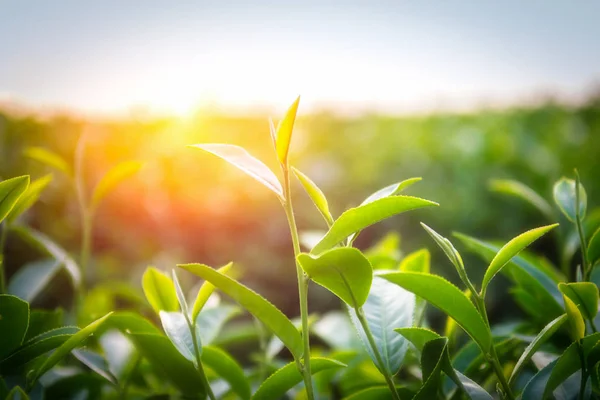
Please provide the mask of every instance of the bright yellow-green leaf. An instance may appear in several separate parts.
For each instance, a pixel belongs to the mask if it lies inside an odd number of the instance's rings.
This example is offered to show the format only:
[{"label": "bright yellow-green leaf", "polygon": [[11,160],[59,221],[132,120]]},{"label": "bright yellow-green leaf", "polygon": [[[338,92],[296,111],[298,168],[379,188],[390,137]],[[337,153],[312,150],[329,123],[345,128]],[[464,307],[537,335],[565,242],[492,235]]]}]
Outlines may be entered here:
[{"label": "bright yellow-green leaf", "polygon": [[294,173],[303,186],[305,190],[330,227],[333,223],[333,219],[329,209],[328,203],[326,198],[324,194],[314,182],[310,178],[294,167],[291,167]]},{"label": "bright yellow-green leaf", "polygon": [[597,264],[600,260],[600,226],[592,236],[588,244],[587,251],[589,262],[592,267]]},{"label": "bright yellow-green leaf", "polygon": [[561,292],[564,295],[568,296],[579,309],[582,315],[585,319],[592,320],[596,317],[598,310],[599,293],[598,288],[595,283],[589,282],[577,282],[573,283],[559,283],[558,287]]},{"label": "bright yellow-green leaf", "polygon": [[412,272],[383,272],[380,276],[400,286],[422,298],[443,311],[455,320],[478,344],[485,353],[489,350],[491,343],[491,336],[487,327],[482,318],[473,304],[464,293],[455,286],[443,278],[435,275]]},{"label": "bright yellow-green leaf", "polygon": [[[576,200],[576,180],[568,179],[563,177],[554,185],[553,190],[554,200],[568,220],[572,222],[576,222],[576,213],[577,209]],[[587,195],[585,190],[582,185],[579,185],[579,211],[580,219],[583,219],[586,213],[587,203]]]},{"label": "bright yellow-green leaf", "polygon": [[188,147],[201,149],[223,159],[247,174],[264,185],[275,193],[281,199],[283,199],[283,189],[277,177],[266,165],[239,146],[227,144],[195,144]]},{"label": "bright yellow-green leaf", "polygon": [[430,252],[426,249],[421,249],[407,255],[401,262],[399,266],[399,271],[412,272],[417,272],[430,273]]},{"label": "bright yellow-green leaf", "polygon": [[[201,286],[199,290],[195,301],[193,306],[191,318],[192,322],[196,321],[197,316],[205,305],[215,288],[213,284],[207,281],[205,281]],[[223,274],[227,274],[234,264],[231,262],[217,270]]]},{"label": "bright yellow-green leaf", "polygon": [[491,180],[489,185],[491,190],[497,192],[505,194],[519,198],[530,204],[539,210],[547,219],[554,220],[552,208],[548,202],[535,191],[523,183],[513,180]]},{"label": "bright yellow-green leaf", "polygon": [[93,210],[97,208],[104,197],[119,184],[126,179],[134,175],[142,168],[143,164],[137,161],[126,161],[117,165],[107,172],[94,189],[91,202],[91,207]]},{"label": "bright yellow-green leaf", "polygon": [[314,256],[304,253],[299,255],[297,259],[302,268],[311,279],[318,284],[326,288],[335,294],[351,307],[356,309],[362,306],[365,302],[369,294],[372,280],[372,268],[367,258],[357,249],[349,247],[341,247],[324,252],[318,256]]},{"label": "bright yellow-green leaf", "polygon": [[161,311],[166,311],[171,312],[180,310],[174,284],[172,280],[163,272],[153,267],[148,267],[145,272],[142,279],[142,285],[145,296],[152,307],[157,314]]},{"label": "bright yellow-green leaf", "polygon": [[257,318],[277,336],[278,336],[290,351],[295,358],[298,359],[303,355],[303,346],[302,339],[297,329],[287,317],[278,309],[272,304],[255,292],[236,281],[206,265],[198,264],[183,264],[178,266],[210,282],[216,287],[239,303]]},{"label": "bright yellow-green leaf", "polygon": [[300,97],[298,96],[297,98],[287,111],[283,119],[279,122],[276,133],[276,150],[279,161],[284,165],[288,165],[288,156],[292,135],[293,129],[295,122],[297,111],[299,105]]},{"label": "bright yellow-green leaf", "polygon": [[413,177],[400,182],[392,184],[381,189],[375,192],[366,198],[360,205],[365,205],[371,203],[376,200],[386,197],[397,195],[405,189],[422,180],[422,177]]},{"label": "bright yellow-green leaf", "polygon": [[251,395],[251,391],[249,383],[246,378],[243,370],[236,360],[224,351],[216,347],[208,346],[203,347],[202,362],[229,383],[232,390],[234,392],[242,399],[250,399]]},{"label": "bright yellow-green leaf", "polygon": [[53,178],[52,174],[48,174],[48,175],[33,181],[29,186],[25,192],[20,196],[17,202],[14,206],[12,210],[7,217],[7,221],[11,223],[20,215],[29,209],[39,198],[41,193],[47,185],[51,182]]},{"label": "bright yellow-green leaf", "polygon": [[[276,371],[268,378],[261,385],[252,398],[254,400],[267,400],[278,399],[284,397],[286,392],[302,381],[303,378],[298,369],[296,364],[293,362],[288,364]],[[346,367],[346,365],[336,360],[318,357],[311,357],[311,373],[314,374],[329,369]]]},{"label": "bright yellow-green leaf", "polygon": [[72,170],[67,161],[61,156],[49,150],[42,147],[29,147],[24,151],[24,155],[62,172],[66,175],[70,177],[72,176]]},{"label": "bright yellow-green leaf", "polygon": [[6,218],[16,205],[19,199],[26,191],[29,186],[30,176],[26,175],[5,180],[0,183],[0,223]]},{"label": "bright yellow-green leaf", "polygon": [[430,206],[435,206],[439,204],[426,200],[409,196],[392,196],[379,199],[372,202],[346,211],[336,220],[327,233],[313,249],[311,254],[319,254],[337,245],[353,234],[371,225],[390,217],[407,211]]},{"label": "bright yellow-green leaf", "polygon": [[563,298],[565,303],[565,309],[568,317],[570,334],[573,340],[576,341],[584,337],[585,335],[585,323],[582,314],[577,306],[568,296],[563,294]]},{"label": "bright yellow-green leaf", "polygon": [[488,285],[494,276],[515,256],[534,241],[558,225],[557,223],[552,225],[549,225],[527,231],[514,238],[501,248],[491,262],[485,273],[482,283],[481,293],[484,298],[486,291]]}]

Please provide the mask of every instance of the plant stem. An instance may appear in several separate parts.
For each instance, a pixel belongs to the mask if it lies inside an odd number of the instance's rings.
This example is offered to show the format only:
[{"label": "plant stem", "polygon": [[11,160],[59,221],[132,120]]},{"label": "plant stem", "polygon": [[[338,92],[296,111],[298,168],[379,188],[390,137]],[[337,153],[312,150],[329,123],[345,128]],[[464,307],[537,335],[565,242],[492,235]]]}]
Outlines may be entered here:
[{"label": "plant stem", "polygon": [[[502,386],[507,399],[512,400],[516,399],[505,376],[500,363],[493,341],[491,345],[490,353],[486,355],[493,368],[501,386]],[[476,305],[489,331],[491,332],[490,325],[485,305],[484,298],[476,292],[472,295],[474,295]]]},{"label": "plant stem", "polygon": [[384,365],[383,360],[376,345],[376,344],[369,326],[364,316],[363,308],[359,308],[354,310],[355,311],[359,321],[367,337],[370,346],[381,369],[380,371],[385,378],[387,384],[392,394],[392,397],[396,400],[401,400],[397,392],[392,376],[384,369]]},{"label": "plant stem", "polygon": [[299,238],[292,205],[289,170],[286,166],[282,166],[284,178],[284,195],[283,204],[286,214],[292,239],[298,284],[301,319],[302,323],[302,335],[304,347],[304,361],[300,372],[302,373],[307,394],[309,400],[314,400],[314,395],[312,385],[312,378],[310,362],[310,345],[308,321],[308,289],[309,279],[297,261],[297,256],[301,253]]},{"label": "plant stem", "polygon": [[585,387],[588,377],[585,361],[586,361],[582,345],[580,341],[579,340],[578,346],[578,350],[580,358],[581,368],[581,372],[580,389],[578,397],[579,400],[584,400],[585,394]]},{"label": "plant stem", "polygon": [[5,273],[4,256],[4,249],[7,235],[8,227],[5,221],[4,223],[0,224],[1,233],[0,234],[0,294],[6,293]]},{"label": "plant stem", "polygon": [[201,362],[200,350],[196,336],[194,326],[188,318],[186,318],[192,339],[197,366],[196,367],[198,371],[202,378],[203,384],[205,388],[209,398],[212,400],[217,400],[210,386],[210,384],[207,378]]},{"label": "plant stem", "polygon": [[86,281],[88,277],[88,266],[91,253],[92,233],[92,223],[93,219],[92,214],[83,209],[81,219],[82,238],[80,259],[82,278],[82,288],[86,286]]},{"label": "plant stem", "polygon": [[584,281],[589,281],[590,276],[591,272],[591,266],[588,259],[587,250],[587,246],[584,232],[582,226],[581,221],[582,219],[580,215],[580,179],[577,170],[575,170],[576,180],[575,194],[576,198],[575,208],[576,214],[576,225],[578,233],[580,240],[580,248],[582,255],[583,263]]}]

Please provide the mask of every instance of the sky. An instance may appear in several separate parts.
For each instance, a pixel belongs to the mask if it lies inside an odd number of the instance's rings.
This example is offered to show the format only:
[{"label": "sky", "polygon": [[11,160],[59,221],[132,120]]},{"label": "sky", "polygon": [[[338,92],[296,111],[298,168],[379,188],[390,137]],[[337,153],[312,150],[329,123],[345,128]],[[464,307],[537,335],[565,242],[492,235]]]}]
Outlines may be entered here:
[{"label": "sky", "polygon": [[585,97],[600,80],[600,23],[600,2],[540,1],[343,1],[202,1],[110,0],[94,1],[0,0],[0,102],[12,101],[34,107],[66,109],[87,113],[119,113],[141,108],[160,113],[184,114],[205,105],[234,110],[282,109],[301,94],[304,107],[352,111],[407,112],[443,108],[470,107],[488,103],[511,104],[548,92],[570,100]]}]

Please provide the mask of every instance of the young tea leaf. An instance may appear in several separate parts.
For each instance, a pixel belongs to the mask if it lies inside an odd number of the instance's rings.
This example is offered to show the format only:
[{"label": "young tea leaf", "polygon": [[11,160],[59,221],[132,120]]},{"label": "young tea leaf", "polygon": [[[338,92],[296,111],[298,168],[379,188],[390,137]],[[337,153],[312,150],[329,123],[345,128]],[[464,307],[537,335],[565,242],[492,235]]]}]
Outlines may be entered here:
[{"label": "young tea leaf", "polygon": [[431,257],[429,251],[426,249],[421,249],[407,255],[401,262],[398,268],[400,271],[411,272],[415,272],[430,273],[430,259]]},{"label": "young tea leaf", "polygon": [[433,275],[413,272],[384,272],[380,276],[398,285],[424,299],[443,311],[455,320],[478,344],[481,348],[483,352],[487,352],[491,344],[491,335],[485,323],[473,304],[457,287],[441,277]]},{"label": "young tea leaf", "polygon": [[17,218],[19,216],[32,207],[35,202],[39,199],[41,193],[45,188],[52,180],[53,178],[52,174],[49,174],[32,182],[24,193],[20,197],[9,214],[6,220],[10,223],[13,223]]},{"label": "young tea leaf", "polygon": [[283,119],[279,122],[276,133],[276,150],[278,158],[281,164],[288,165],[288,156],[292,135],[292,133],[296,117],[297,111],[299,105],[300,97],[297,98],[287,111]]},{"label": "young tea leaf", "polygon": [[[286,365],[273,373],[270,377],[266,379],[254,394],[253,400],[268,400],[281,398],[285,396],[286,392],[296,385],[301,382],[303,378],[298,369],[296,363],[293,362]],[[314,374],[329,369],[346,367],[346,365],[336,360],[318,357],[311,357],[311,373]]]},{"label": "young tea leaf", "polygon": [[188,146],[203,150],[223,159],[244,172],[264,185],[275,193],[281,199],[283,199],[283,189],[276,175],[264,164],[256,158],[249,154],[246,150],[239,146],[227,144],[198,144]]},{"label": "young tea leaf", "polygon": [[331,291],[351,307],[357,309],[363,305],[367,299],[371,285],[372,277],[372,269],[370,264],[366,257],[357,249],[348,247],[343,247],[330,250],[323,253],[318,256],[314,256],[304,253],[300,254],[297,258],[299,264],[309,277],[315,282]]},{"label": "young tea leaf", "polygon": [[345,240],[351,235],[371,225],[390,217],[407,211],[430,206],[437,206],[438,204],[430,201],[414,197],[406,196],[391,196],[379,199],[367,204],[345,211],[334,223],[327,233],[313,249],[311,254],[319,254],[337,245],[341,242]]},{"label": "young tea leaf", "polygon": [[240,314],[240,307],[233,305],[226,304],[206,309],[199,313],[196,324],[200,329],[201,342],[206,345],[212,343],[217,338],[223,327],[230,319]]},{"label": "young tea leaf", "polygon": [[162,311],[166,311],[170,312],[179,310],[178,301],[173,281],[165,274],[161,271],[153,267],[148,267],[144,273],[142,280],[142,285],[144,293],[148,301],[156,313]]},{"label": "young tea leaf", "polygon": [[137,173],[142,168],[143,164],[137,161],[126,161],[117,165],[107,172],[94,189],[91,202],[91,210],[96,210],[103,198],[119,184],[123,181]]},{"label": "young tea leaf", "polygon": [[558,288],[565,296],[569,297],[572,301],[579,309],[584,318],[591,321],[595,318],[598,312],[599,291],[595,283],[589,282],[578,282],[574,283],[559,283]]},{"label": "young tea leaf", "polygon": [[26,176],[21,176],[5,180],[0,183],[0,222],[2,222],[9,214],[17,203],[19,199],[26,191],[29,186],[30,178],[27,174]]},{"label": "young tea leaf", "polygon": [[117,378],[113,375],[109,369],[108,363],[104,357],[100,354],[94,351],[87,349],[77,349],[72,351],[73,356],[97,374],[105,379],[112,384],[116,386],[118,385]]},{"label": "young tea leaf", "polygon": [[423,384],[421,388],[414,397],[413,400],[426,400],[435,398],[438,391],[441,385],[441,375],[444,365],[443,357],[447,351],[447,338],[439,338],[428,342],[424,345],[421,356],[421,367],[423,374]]},{"label": "young tea leaf", "polygon": [[591,267],[594,267],[600,260],[600,226],[592,236],[588,244],[587,251],[588,257]]},{"label": "young tea leaf", "polygon": [[333,218],[330,212],[327,200],[324,194],[314,182],[310,178],[294,167],[291,167],[292,171],[298,179],[313,202],[329,226],[333,225]]},{"label": "young tea leaf", "polygon": [[246,378],[243,370],[236,360],[224,351],[216,347],[208,346],[203,348],[202,358],[202,362],[229,383],[231,388],[241,399],[246,400],[251,398],[251,390],[249,382]]},{"label": "young tea leaf", "polygon": [[465,269],[462,258],[460,254],[455,248],[451,242],[446,238],[440,235],[428,226],[423,223],[421,223],[422,226],[434,240],[443,251],[454,266],[463,282],[467,282],[468,278]]},{"label": "young tea leaf", "polygon": [[377,191],[372,194],[365,199],[360,205],[365,205],[373,202],[379,199],[391,196],[397,195],[405,189],[422,180],[419,176],[414,178],[410,178],[400,182],[392,184]]},{"label": "young tea leaf", "polygon": [[435,332],[429,329],[417,327],[407,327],[405,328],[400,328],[394,329],[395,331],[404,337],[409,341],[416,347],[419,352],[422,352],[424,347],[426,343],[432,340],[441,338],[441,336]]},{"label": "young tea leaf", "polygon": [[20,346],[26,334],[29,323],[29,304],[26,302],[12,295],[0,295],[0,332],[2,332],[2,340],[0,340],[0,359],[2,359]]},{"label": "young tea leaf", "polygon": [[7,289],[8,293],[16,296],[28,302],[32,302],[42,291],[54,277],[62,267],[62,263],[54,259],[46,259],[29,263],[25,265],[12,276]]},{"label": "young tea leaf", "polygon": [[[194,341],[189,325],[184,314],[180,312],[172,312],[160,311],[160,317],[163,328],[167,336],[178,350],[183,356],[197,365],[196,352]],[[201,354],[202,349],[199,326],[196,325],[194,329],[196,342],[198,347],[198,352]]]},{"label": "young tea leaf", "polygon": [[184,294],[177,276],[175,269],[174,270],[173,268],[172,273],[173,278],[172,278],[175,288],[176,297],[177,297],[180,308],[183,314],[186,318],[189,318],[189,312],[186,298]]},{"label": "young tea leaf", "polygon": [[[554,185],[553,190],[554,199],[559,208],[569,221],[574,222],[576,221],[576,184],[575,180],[569,179],[563,177]],[[587,195],[585,190],[581,184],[579,187],[579,209],[580,219],[583,219],[586,213],[587,201]]]},{"label": "young tea leaf", "polygon": [[61,156],[49,150],[42,147],[29,147],[24,151],[24,155],[34,160],[38,161],[59,171],[60,171],[69,177],[72,177],[73,173],[71,168],[67,161]]},{"label": "young tea leaf", "polygon": [[558,225],[557,223],[552,225],[549,225],[527,231],[512,239],[499,250],[486,271],[482,283],[481,294],[484,298],[488,285],[492,279],[511,259],[537,239]]},{"label": "young tea leaf", "polygon": [[543,215],[551,221],[554,219],[552,208],[548,202],[536,192],[528,186],[520,182],[513,180],[491,180],[489,185],[491,190],[500,193],[506,194],[523,200],[539,210]]},{"label": "young tea leaf", "polygon": [[577,306],[567,295],[563,294],[565,306],[566,313],[568,317],[569,325],[569,329],[571,336],[574,341],[577,341],[585,336],[585,323],[582,314]]},{"label": "young tea leaf", "polygon": [[234,299],[256,317],[277,336],[281,339],[296,359],[301,358],[303,351],[303,346],[302,339],[298,331],[288,318],[278,309],[272,304],[255,292],[236,281],[206,265],[198,264],[183,264],[178,266],[204,279],[212,284],[226,294]]},{"label": "young tea leaf", "polygon": [[[192,322],[195,322],[197,317],[214,291],[214,285],[207,281],[205,281],[200,288],[193,306],[191,318]],[[223,274],[227,274],[234,264],[231,262],[217,270]]]}]

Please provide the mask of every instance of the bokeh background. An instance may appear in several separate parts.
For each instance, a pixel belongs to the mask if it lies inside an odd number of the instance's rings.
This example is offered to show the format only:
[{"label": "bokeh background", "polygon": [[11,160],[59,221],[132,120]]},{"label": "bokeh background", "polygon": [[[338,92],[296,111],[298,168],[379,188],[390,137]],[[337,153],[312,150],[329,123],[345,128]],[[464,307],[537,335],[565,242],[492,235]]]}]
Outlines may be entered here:
[{"label": "bokeh background", "polygon": [[[488,191],[490,178],[507,178],[522,181],[550,200],[553,181],[578,169],[592,206],[599,204],[600,108],[600,54],[597,50],[599,5],[590,3],[503,2],[499,3],[443,2],[304,2],[293,4],[258,2],[57,1],[0,1],[0,177],[30,174],[36,179],[51,171],[22,155],[28,146],[43,146],[71,160],[81,132],[89,132],[84,165],[89,191],[108,169],[122,160],[143,160],[143,170],[112,193],[98,211],[93,240],[93,282],[127,282],[140,289],[140,275],[148,264],[170,270],[176,263],[201,262],[217,266],[232,260],[239,263],[244,281],[293,316],[297,313],[296,277],[285,216],[276,198],[269,191],[220,160],[185,146],[204,141],[240,144],[276,170],[276,162],[269,135],[269,116],[277,121],[298,94],[303,95],[292,144],[291,162],[323,188],[335,217],[381,187],[417,175],[424,179],[408,193],[439,202],[442,206],[396,217],[364,231],[356,244],[365,249],[391,231],[399,232],[404,253],[427,246],[433,253],[433,270],[453,278],[451,268],[418,224],[422,220],[443,234],[458,231],[485,238],[506,240],[546,221],[532,207]],[[24,220],[77,255],[81,237],[75,193],[66,178],[55,172],[53,182]],[[294,185],[294,198],[300,230],[318,230],[326,227],[300,186]],[[35,255],[16,238],[9,237],[6,257],[9,275]],[[320,311],[340,306],[337,300],[317,287],[311,291],[311,308]],[[67,284],[38,300],[50,304],[67,302]],[[536,247],[552,260],[557,254],[549,239]],[[468,258],[475,275],[482,262]],[[183,283],[190,288],[195,281],[190,277]]]}]

